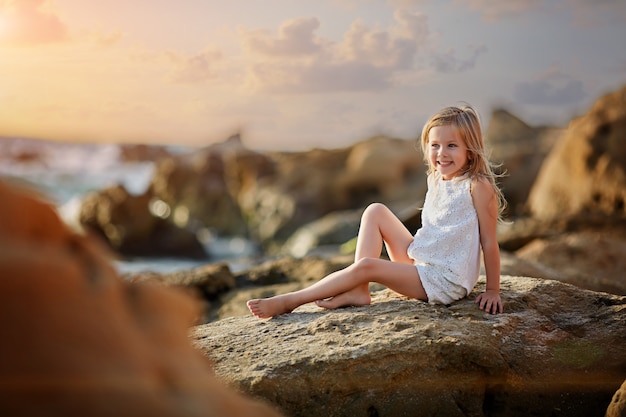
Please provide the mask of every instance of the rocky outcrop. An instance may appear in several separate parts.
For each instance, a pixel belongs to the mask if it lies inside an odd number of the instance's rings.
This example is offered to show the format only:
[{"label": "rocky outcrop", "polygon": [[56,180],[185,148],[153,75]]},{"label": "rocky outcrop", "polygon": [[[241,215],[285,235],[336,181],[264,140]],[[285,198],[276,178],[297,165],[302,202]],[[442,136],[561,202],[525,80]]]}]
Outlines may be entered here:
[{"label": "rocky outcrop", "polygon": [[145,272],[124,274],[123,279],[134,284],[151,284],[178,289],[186,292],[202,304],[202,314],[197,321],[202,323],[218,319],[217,313],[222,304],[220,298],[236,288],[236,279],[229,266],[225,262],[205,265],[188,270],[181,270],[162,274],[149,271]]},{"label": "rocky outcrop", "polygon": [[227,235],[247,235],[264,244],[274,241],[283,242],[300,227],[334,211],[360,208],[373,201],[414,201],[424,196],[426,186],[422,158],[414,142],[382,137],[376,137],[342,149],[315,149],[304,152],[274,152],[262,153],[249,150],[243,145],[239,136],[234,136],[224,143],[213,145],[190,154],[164,160],[159,164],[151,188],[154,195],[164,201],[174,210],[179,204],[186,207],[190,218],[194,219],[202,226]]},{"label": "rocky outcrop", "polygon": [[529,199],[530,208],[533,216],[544,219],[599,216],[626,217],[626,87],[598,100],[586,115],[572,121],[564,136],[558,143],[547,158],[532,189]]},{"label": "rocky outcrop", "polygon": [[615,394],[607,410],[606,417],[626,417],[626,380],[622,385]]},{"label": "rocky outcrop", "polygon": [[301,226],[317,220],[331,212],[361,208],[373,201],[391,202],[399,199],[403,201],[410,197],[413,201],[422,197],[425,192],[425,181],[422,157],[416,147],[415,142],[383,137],[375,137],[347,148],[337,149],[314,149],[306,152],[280,153],[271,153],[267,155],[273,162],[274,172],[264,177],[263,181],[257,181],[255,186],[239,192],[237,198],[253,235],[262,242],[273,240],[284,242]]},{"label": "rocky outcrop", "polygon": [[502,270],[504,274],[519,274],[532,277],[553,279],[572,284],[582,288],[622,295],[626,295],[626,276],[624,275],[626,254],[626,219],[604,218],[591,217],[587,218],[576,217],[556,219],[549,221],[531,218],[525,218],[500,225],[498,239],[501,248]]},{"label": "rocky outcrop", "polygon": [[542,126],[538,127],[530,126],[520,119],[504,109],[497,109],[492,112],[490,122],[485,134],[487,144],[490,151],[490,159],[497,164],[501,164],[497,171],[506,173],[499,181],[508,203],[508,213],[511,217],[526,214],[527,210],[526,203],[531,189],[545,158],[562,134],[563,129]]},{"label": "rocky outcrop", "polygon": [[237,139],[232,139],[224,143],[211,146],[197,150],[189,154],[174,156],[159,161],[149,191],[155,197],[167,204],[175,220],[194,230],[202,228],[209,228],[225,235],[246,235],[245,223],[239,208],[234,198],[230,193],[227,178],[227,166],[224,155],[228,152],[236,152],[241,146]]},{"label": "rocky outcrop", "polygon": [[582,288],[622,295],[626,295],[626,241],[623,236],[612,236],[610,232],[584,231],[561,234],[547,238],[537,239],[522,248],[515,253],[521,259],[533,262],[542,266],[544,270],[553,270],[552,275],[559,275],[559,280],[570,283]]},{"label": "rocky outcrop", "polygon": [[318,220],[314,221],[299,228],[283,245],[282,252],[295,257],[303,257],[321,249],[325,246],[330,245],[335,247],[349,241],[357,236],[362,213],[362,209],[357,210],[332,212]]},{"label": "rocky outcrop", "polygon": [[100,235],[118,254],[132,256],[161,256],[195,258],[206,258],[207,255],[195,232],[181,225],[177,225],[170,217],[169,213],[171,209],[161,200],[155,197],[149,192],[137,196],[129,193],[123,185],[117,185],[87,195],[82,202],[79,215],[79,221],[82,226]]},{"label": "rocky outcrop", "polygon": [[108,252],[95,240],[72,232],[63,224],[52,208],[38,199],[0,183],[0,323],[3,332],[0,347],[0,409],[3,416],[129,416],[279,416],[270,406],[245,397],[228,388],[215,377],[209,361],[191,345],[187,333],[199,314],[197,304],[182,292],[153,285],[130,285],[117,276],[110,262]]},{"label": "rocky outcrop", "polygon": [[[476,294],[449,306],[435,306],[399,297],[388,291],[377,293],[371,306],[324,311],[312,305],[304,306],[292,313],[267,320],[258,320],[252,316],[228,319],[196,327],[191,336],[195,344],[214,360],[217,374],[239,390],[270,401],[291,416],[394,415],[447,416],[603,416],[615,392],[626,376],[626,297],[588,291],[555,281],[506,276],[501,280],[505,313],[491,316],[480,311],[472,301]],[[477,292],[485,287],[481,279]]]},{"label": "rocky outcrop", "polygon": [[[94,194],[83,203],[81,223],[97,230],[120,252],[134,254],[140,246],[150,254],[152,241],[160,237],[165,241],[176,240],[171,235],[180,229],[195,234],[208,232],[222,236],[244,236],[262,244],[266,250],[277,250],[298,228],[335,211],[360,209],[375,200],[403,207],[423,197],[426,185],[422,157],[416,148],[415,142],[378,136],[342,149],[314,149],[304,152],[256,152],[245,147],[238,134],[223,142],[183,154],[155,154],[155,173],[148,190],[142,196],[130,196],[120,185]],[[136,146],[124,148],[126,159],[148,158],[151,149]],[[167,230],[160,229],[158,236],[150,232],[159,219],[167,220],[159,225],[177,226]],[[149,239],[138,245],[131,241],[149,235]],[[132,218],[137,224],[129,223],[127,218]]]}]

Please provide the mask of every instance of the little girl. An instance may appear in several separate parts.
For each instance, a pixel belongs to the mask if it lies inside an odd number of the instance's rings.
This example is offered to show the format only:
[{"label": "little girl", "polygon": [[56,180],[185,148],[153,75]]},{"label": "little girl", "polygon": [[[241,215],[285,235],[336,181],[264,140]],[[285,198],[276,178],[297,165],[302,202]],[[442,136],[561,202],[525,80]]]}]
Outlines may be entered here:
[{"label": "little girl", "polygon": [[[370,305],[369,282],[377,282],[405,296],[433,303],[449,304],[468,295],[476,284],[480,269],[480,252],[482,248],[486,277],[486,291],[475,298],[480,309],[493,314],[504,311],[500,295],[500,254],[496,234],[496,226],[506,202],[495,182],[496,177],[485,154],[479,117],[473,107],[446,107],[432,116],[424,126],[421,137],[421,147],[428,166],[428,188],[422,212],[422,226],[413,236],[395,215],[385,205],[374,203],[367,207],[363,213],[356,246],[355,263],[331,274],[309,287],[293,292],[264,299],[249,300],[246,305],[257,318],[266,318],[290,312],[298,306],[315,301],[319,307],[330,309],[346,306]],[[383,242],[391,260],[380,259]]]}]

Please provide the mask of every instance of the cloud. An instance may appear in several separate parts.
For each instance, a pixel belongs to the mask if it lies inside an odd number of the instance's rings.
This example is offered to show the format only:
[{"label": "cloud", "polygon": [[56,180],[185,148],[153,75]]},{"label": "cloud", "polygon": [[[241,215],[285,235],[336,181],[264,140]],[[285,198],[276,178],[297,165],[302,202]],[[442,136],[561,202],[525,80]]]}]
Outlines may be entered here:
[{"label": "cloud", "polygon": [[366,63],[379,68],[387,68],[392,70],[407,69],[411,68],[415,58],[420,48],[425,45],[429,35],[428,20],[426,16],[421,14],[413,14],[403,10],[395,12],[394,17],[397,24],[388,30],[378,30],[369,28],[359,20],[355,21],[345,35],[342,43],[336,47],[338,53],[344,60]]},{"label": "cloud", "polygon": [[555,106],[566,105],[578,102],[588,97],[582,81],[574,79],[570,76],[561,72],[559,66],[553,66],[546,71],[536,76],[534,80],[526,82],[517,83],[514,88],[514,98],[522,104]]},{"label": "cloud", "polygon": [[6,0],[0,3],[0,17],[3,18],[5,27],[3,32],[0,35],[0,42],[7,44],[24,45],[32,45],[62,42],[68,39],[68,30],[64,22],[56,15],[47,9],[49,3],[45,0]]},{"label": "cloud", "polygon": [[321,40],[314,35],[315,30],[319,28],[320,24],[319,19],[314,18],[301,18],[290,20],[282,24],[277,38],[272,38],[271,33],[265,30],[260,30],[250,31],[243,29],[239,29],[243,39],[244,47],[250,52],[271,56],[289,56],[308,55],[317,53],[322,49]]},{"label": "cloud", "polygon": [[340,41],[336,42],[319,37],[314,33],[321,27],[317,18],[301,18],[288,21],[281,25],[276,38],[268,31],[240,29],[243,46],[250,55],[249,85],[253,89],[284,93],[303,93],[337,91],[378,90],[389,86],[395,73],[413,70],[418,52],[426,46],[429,37],[428,18],[422,14],[399,10],[394,13],[395,24],[385,29],[369,27],[359,19],[353,22]]},{"label": "cloud", "polygon": [[277,93],[315,93],[349,91],[369,91],[383,89],[389,85],[388,75],[389,71],[383,68],[379,68],[362,62],[353,61],[327,64],[317,60],[313,65],[286,65],[257,64],[251,68],[251,73],[257,83],[256,86],[264,90]]},{"label": "cloud", "polygon": [[446,52],[442,53],[433,53],[431,58],[433,67],[438,71],[444,73],[450,73],[461,72],[473,69],[479,56],[487,52],[487,47],[482,44],[478,46],[468,46],[468,48],[471,52],[471,56],[465,59],[461,59],[457,58],[454,49],[450,49]]},{"label": "cloud", "polygon": [[214,47],[210,47],[205,50],[197,54],[189,56],[185,56],[175,52],[166,52],[166,56],[170,63],[174,64],[174,69],[169,76],[170,80],[176,83],[185,83],[192,84],[201,83],[217,77],[217,70],[223,58],[220,50]]}]

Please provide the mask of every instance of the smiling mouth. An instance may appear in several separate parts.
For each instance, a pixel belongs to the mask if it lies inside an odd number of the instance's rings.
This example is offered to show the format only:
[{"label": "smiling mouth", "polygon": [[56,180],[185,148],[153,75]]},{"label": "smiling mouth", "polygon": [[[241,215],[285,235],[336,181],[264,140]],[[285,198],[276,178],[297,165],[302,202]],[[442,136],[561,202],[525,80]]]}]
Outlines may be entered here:
[{"label": "smiling mouth", "polygon": [[452,165],[452,161],[448,162],[437,161],[438,165],[445,167]]}]

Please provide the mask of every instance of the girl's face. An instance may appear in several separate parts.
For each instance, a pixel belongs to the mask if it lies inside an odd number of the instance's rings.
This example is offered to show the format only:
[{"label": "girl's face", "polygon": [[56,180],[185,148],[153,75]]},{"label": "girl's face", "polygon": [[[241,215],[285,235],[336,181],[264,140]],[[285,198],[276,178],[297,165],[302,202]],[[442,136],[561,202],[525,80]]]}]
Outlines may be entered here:
[{"label": "girl's face", "polygon": [[428,136],[429,160],[430,164],[438,171],[444,180],[449,180],[461,175],[464,173],[469,160],[467,147],[464,141],[455,127],[451,125],[445,125],[441,126],[436,126],[430,129]]}]

